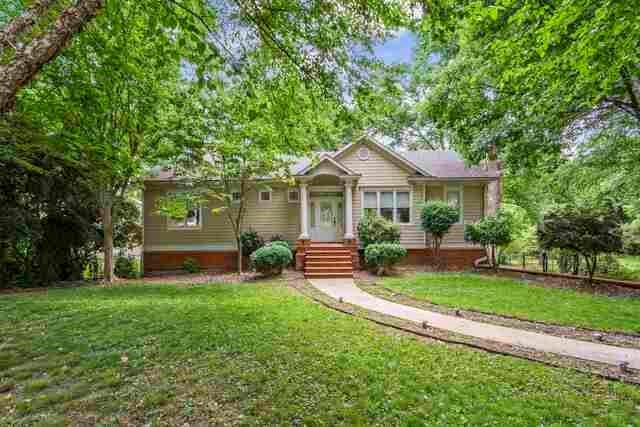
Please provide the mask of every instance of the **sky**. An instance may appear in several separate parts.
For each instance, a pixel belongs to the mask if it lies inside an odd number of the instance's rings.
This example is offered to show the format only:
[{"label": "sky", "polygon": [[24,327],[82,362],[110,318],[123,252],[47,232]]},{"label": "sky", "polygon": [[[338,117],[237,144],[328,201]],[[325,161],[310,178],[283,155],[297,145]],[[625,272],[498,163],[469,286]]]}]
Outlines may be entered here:
[{"label": "sky", "polygon": [[407,30],[404,30],[398,34],[396,38],[390,39],[374,48],[374,52],[375,56],[381,59],[386,63],[389,64],[410,63],[413,59],[413,51],[416,45],[416,35]]}]

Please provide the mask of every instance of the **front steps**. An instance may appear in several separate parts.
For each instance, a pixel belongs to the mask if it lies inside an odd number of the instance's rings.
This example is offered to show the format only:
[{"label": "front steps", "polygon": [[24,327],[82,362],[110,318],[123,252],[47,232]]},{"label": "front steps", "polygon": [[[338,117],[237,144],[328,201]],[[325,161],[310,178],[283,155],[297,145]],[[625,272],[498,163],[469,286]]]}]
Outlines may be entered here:
[{"label": "front steps", "polygon": [[309,247],[305,250],[305,263],[304,274],[306,278],[353,278],[353,266],[351,250],[340,243],[311,243]]}]

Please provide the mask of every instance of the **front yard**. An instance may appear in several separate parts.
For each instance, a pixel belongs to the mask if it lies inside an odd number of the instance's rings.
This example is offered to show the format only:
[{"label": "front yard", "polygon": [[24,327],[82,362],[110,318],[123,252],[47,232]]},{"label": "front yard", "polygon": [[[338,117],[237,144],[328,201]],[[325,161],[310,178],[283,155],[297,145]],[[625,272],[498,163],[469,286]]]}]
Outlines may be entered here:
[{"label": "front yard", "polygon": [[402,425],[429,424],[556,425],[595,424],[626,425],[638,422],[640,415],[640,388],[523,360],[399,335],[360,319],[337,313],[312,302],[280,282],[247,284],[185,285],[149,284],[55,290],[46,293],[0,296],[0,397],[0,425],[42,423],[47,425],[132,423],[179,424],[293,424]]},{"label": "front yard", "polygon": [[549,288],[512,279],[466,273],[460,274],[448,273],[436,274],[430,273],[386,279],[381,283],[385,287],[413,298],[455,308],[474,310],[501,315],[515,316],[520,318],[563,325],[583,327],[595,329],[640,333],[640,297],[611,297],[591,294],[570,289]]}]

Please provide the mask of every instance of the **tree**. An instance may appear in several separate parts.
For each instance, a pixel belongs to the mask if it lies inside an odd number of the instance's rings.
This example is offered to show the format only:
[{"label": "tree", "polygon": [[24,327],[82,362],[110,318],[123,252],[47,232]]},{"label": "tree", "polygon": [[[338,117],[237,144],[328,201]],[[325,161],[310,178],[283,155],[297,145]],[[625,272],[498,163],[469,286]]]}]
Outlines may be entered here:
[{"label": "tree", "polygon": [[497,248],[505,246],[514,241],[514,230],[512,217],[506,211],[501,209],[494,216],[487,216],[478,221],[474,224],[469,224],[465,225],[465,240],[476,244],[480,244],[484,247],[492,267],[497,269],[498,265],[496,260]]},{"label": "tree", "polygon": [[[9,58],[8,62],[2,62],[0,66],[0,115],[14,109],[17,92],[25,85],[29,83],[45,64],[57,55],[73,36],[95,17],[103,6],[103,0],[79,0],[71,6],[65,8],[54,20],[51,16],[57,11],[52,7],[56,1],[50,0],[35,0],[32,5],[0,29],[0,54]],[[32,30],[39,26],[46,26],[46,30],[33,35]]]},{"label": "tree", "polygon": [[452,225],[459,221],[460,217],[460,213],[455,207],[449,206],[446,202],[440,201],[430,201],[424,203],[421,208],[422,229],[427,233],[431,234],[432,238],[432,246],[434,258],[438,268],[442,268],[442,260],[440,256],[440,249],[443,238],[449,231]]},{"label": "tree", "polygon": [[145,11],[144,5],[134,1],[108,2],[93,29],[77,36],[74,44],[57,61],[51,62],[36,84],[21,94],[19,108],[34,112],[42,124],[51,131],[65,136],[67,143],[62,149],[68,152],[68,157],[92,165],[94,189],[101,206],[101,221],[104,238],[104,281],[111,281],[113,272],[114,207],[122,201],[130,188],[138,183],[146,168],[160,160],[171,156],[180,150],[181,144],[189,142],[188,134],[178,126],[186,123],[189,110],[181,108],[182,92],[178,82],[180,75],[180,51],[187,48],[176,42],[168,31],[160,31],[150,39],[149,31],[156,27],[150,23],[158,17]]},{"label": "tree", "polygon": [[538,238],[540,245],[543,249],[559,249],[570,250],[583,256],[586,264],[588,276],[588,282],[591,283],[596,270],[599,255],[619,252],[623,249],[622,226],[624,215],[621,208],[608,203],[605,207],[582,205],[558,207],[550,210],[546,213],[538,229]]}]

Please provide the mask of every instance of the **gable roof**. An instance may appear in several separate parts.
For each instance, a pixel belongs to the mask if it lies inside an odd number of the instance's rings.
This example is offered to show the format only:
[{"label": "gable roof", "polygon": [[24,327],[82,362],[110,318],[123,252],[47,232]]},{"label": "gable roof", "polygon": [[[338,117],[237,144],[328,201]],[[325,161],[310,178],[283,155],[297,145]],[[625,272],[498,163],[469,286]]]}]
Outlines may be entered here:
[{"label": "gable roof", "polygon": [[307,165],[297,172],[293,172],[297,175],[303,175],[313,170],[325,162],[329,163],[338,169],[342,171],[347,175],[358,175],[358,174],[337,161],[334,158],[330,153],[323,153],[318,162],[307,162]]},{"label": "gable roof", "polygon": [[407,158],[396,151],[380,143],[368,135],[366,133],[352,143],[348,144],[334,154],[334,158],[338,159],[352,147],[362,142],[372,144],[385,154],[396,160],[412,171],[425,176],[434,176],[424,168],[415,164]]}]

